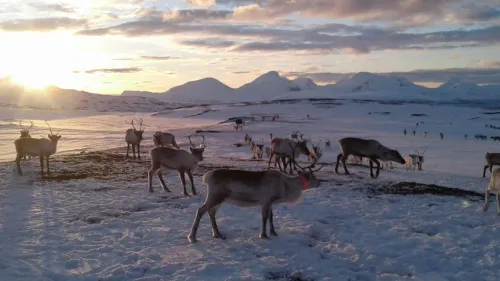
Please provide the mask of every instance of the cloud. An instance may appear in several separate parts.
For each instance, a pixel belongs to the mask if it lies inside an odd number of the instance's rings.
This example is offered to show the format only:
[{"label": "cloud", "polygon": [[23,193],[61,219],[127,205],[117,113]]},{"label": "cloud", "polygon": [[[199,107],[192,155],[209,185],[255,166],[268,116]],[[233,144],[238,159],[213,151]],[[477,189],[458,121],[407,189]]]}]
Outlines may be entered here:
[{"label": "cloud", "polygon": [[162,61],[171,60],[180,59],[180,57],[168,56],[138,56],[140,57],[128,58],[116,58],[112,60],[122,61],[126,61],[143,60],[151,60]]},{"label": "cloud", "polygon": [[187,0],[189,4],[197,6],[206,7],[211,7],[216,5],[216,0]]},{"label": "cloud", "polygon": [[461,6],[458,10],[454,11],[452,17],[454,21],[459,22],[479,22],[477,21],[483,22],[495,20],[500,20],[500,8],[496,8],[492,6],[485,4],[477,4],[468,4]]},{"label": "cloud", "polygon": [[[453,78],[460,78],[464,81],[480,84],[500,84],[500,63],[498,66],[489,68],[461,68],[435,69],[425,69],[402,72],[390,72],[376,73],[381,75],[395,77],[404,77],[415,83],[443,83]],[[309,77],[319,83],[333,83],[346,78],[356,73],[313,72],[288,72],[283,75],[289,77]]]},{"label": "cloud", "polygon": [[83,19],[78,19],[63,17],[57,18],[44,18],[22,19],[9,20],[0,22],[0,30],[12,32],[34,31],[41,32],[46,32],[55,30],[60,29],[74,29],[83,27],[87,24],[87,20]]},{"label": "cloud", "polygon": [[34,3],[30,3],[29,5],[39,10],[51,11],[55,12],[68,13],[73,13],[76,11],[75,10],[69,7],[59,4],[50,4]]},{"label": "cloud", "polygon": [[203,39],[185,40],[181,40],[180,44],[188,46],[194,46],[208,48],[225,48],[233,46],[236,44],[234,41],[225,40],[221,40],[212,38],[207,38],[209,39]]},{"label": "cloud", "polygon": [[137,67],[131,67],[129,68],[109,68],[97,69],[93,69],[82,71],[73,71],[76,73],[95,74],[96,73],[134,73],[142,71],[142,69]]}]

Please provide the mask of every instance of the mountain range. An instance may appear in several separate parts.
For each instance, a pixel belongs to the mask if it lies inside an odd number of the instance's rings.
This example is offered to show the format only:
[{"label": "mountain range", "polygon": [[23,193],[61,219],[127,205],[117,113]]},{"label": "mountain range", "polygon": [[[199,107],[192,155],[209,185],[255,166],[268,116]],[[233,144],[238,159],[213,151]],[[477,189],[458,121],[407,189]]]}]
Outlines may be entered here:
[{"label": "mountain range", "polygon": [[144,91],[125,91],[120,95],[104,95],[74,90],[51,87],[41,90],[28,90],[14,83],[8,78],[0,78],[0,103],[9,105],[24,106],[40,108],[109,111],[159,111],[178,106],[181,103],[215,103],[248,102],[281,99],[320,98],[374,98],[395,100],[399,99],[450,100],[499,100],[500,85],[491,85],[481,86],[455,78],[448,81],[436,88],[429,88],[415,84],[403,77],[385,76],[367,72],[359,72],[333,84],[325,85],[318,85],[310,78],[302,77],[292,80],[282,76],[277,71],[270,71],[237,88],[232,88],[213,78],[205,78],[189,82],[172,88],[162,93],[156,93]]}]

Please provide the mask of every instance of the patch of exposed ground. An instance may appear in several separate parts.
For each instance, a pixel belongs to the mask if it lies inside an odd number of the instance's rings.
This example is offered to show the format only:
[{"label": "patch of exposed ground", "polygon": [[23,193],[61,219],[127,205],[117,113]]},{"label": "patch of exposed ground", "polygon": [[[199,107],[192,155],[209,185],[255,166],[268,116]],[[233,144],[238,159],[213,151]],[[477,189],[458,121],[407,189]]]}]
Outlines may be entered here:
[{"label": "patch of exposed ground", "polygon": [[480,201],[484,200],[484,194],[478,192],[436,185],[434,184],[426,184],[414,182],[399,182],[395,183],[391,183],[384,185],[371,185],[367,187],[357,188],[355,190],[366,192],[370,194],[376,195],[387,194],[410,195],[420,195],[424,194],[442,196],[449,196],[462,197],[472,201]]}]

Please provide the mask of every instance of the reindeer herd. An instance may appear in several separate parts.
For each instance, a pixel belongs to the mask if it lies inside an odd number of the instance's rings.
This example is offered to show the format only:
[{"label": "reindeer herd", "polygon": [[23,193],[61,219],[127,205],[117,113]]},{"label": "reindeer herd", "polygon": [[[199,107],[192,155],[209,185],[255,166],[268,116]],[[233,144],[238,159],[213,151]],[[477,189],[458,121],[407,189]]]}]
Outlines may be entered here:
[{"label": "reindeer herd", "polygon": [[[251,171],[240,169],[214,169],[204,174],[202,180],[207,187],[207,191],[204,203],[197,211],[188,239],[192,243],[196,242],[196,236],[200,221],[203,215],[208,212],[212,227],[213,237],[225,239],[224,235],[218,229],[215,216],[220,205],[225,202],[241,207],[261,206],[261,223],[260,238],[268,238],[266,228],[269,223],[269,234],[277,236],[273,222],[273,205],[285,202],[295,202],[300,199],[304,190],[317,187],[321,184],[314,174],[323,168],[325,164],[316,169],[316,165],[323,154],[319,144],[314,144],[299,131],[292,131],[290,138],[269,136],[269,146],[265,147],[263,138],[260,144],[256,144],[247,132],[244,137],[245,143],[250,146],[254,159],[262,160],[264,151],[268,160],[267,170]],[[165,170],[177,171],[183,187],[183,196],[188,196],[185,176],[187,175],[190,181],[192,195],[197,195],[192,173],[204,159],[205,137],[199,134],[202,143],[194,144],[192,139],[195,135],[188,135],[190,146],[188,151],[180,148],[173,133],[157,131],[153,135],[154,148],[150,149],[151,167],[148,173],[148,191],[153,192],[152,178],[155,173],[165,193],[170,191],[161,173]],[[406,166],[406,170],[422,170],[425,150],[421,153],[410,154],[404,159],[397,150],[386,147],[376,140],[351,137],[345,137],[338,141],[341,150],[337,157],[334,170],[338,175],[338,166],[342,163],[345,174],[349,174],[346,163],[348,159],[357,164],[361,164],[364,158],[368,160],[371,178],[377,178],[384,163],[398,163]],[[44,158],[47,172],[50,174],[49,157],[56,153],[58,141],[63,137],[58,132],[54,134],[49,124],[45,121],[49,129],[48,138],[32,138],[30,134],[33,122],[29,128],[23,127],[21,121],[19,124],[21,136],[14,143],[17,155],[15,161],[18,174],[22,175],[20,163],[26,156],[39,157],[41,173],[44,174]],[[487,164],[484,168],[483,178],[488,168],[492,175],[485,196],[484,211],[488,209],[488,192],[496,193],[500,216],[500,168],[492,171],[494,165],[500,165],[500,153],[486,153],[485,157]],[[127,152],[125,158],[129,158],[129,151],[131,145],[133,157],[140,159],[140,147],[145,129],[142,119],[132,119],[130,129],[125,130],[125,141],[127,145]],[[301,155],[306,155],[309,165],[303,168],[296,160]],[[325,143],[325,149],[331,148],[331,143],[329,139]],[[274,158],[274,169],[270,168]],[[139,129],[135,128],[138,122]]]}]

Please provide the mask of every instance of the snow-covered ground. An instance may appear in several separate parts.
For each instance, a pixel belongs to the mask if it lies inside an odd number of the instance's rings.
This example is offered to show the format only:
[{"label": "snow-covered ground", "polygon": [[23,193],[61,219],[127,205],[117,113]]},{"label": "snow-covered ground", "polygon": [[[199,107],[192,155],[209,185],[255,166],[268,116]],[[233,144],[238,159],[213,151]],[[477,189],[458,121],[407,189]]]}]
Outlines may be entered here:
[{"label": "snow-covered ground", "polygon": [[[490,177],[482,178],[485,152],[498,150],[498,142],[474,140],[474,134],[500,135],[500,131],[484,127],[488,124],[496,125],[496,115],[484,115],[479,108],[406,104],[355,103],[347,101],[333,103],[300,101],[292,103],[243,106],[207,106],[167,111],[160,114],[136,114],[147,124],[142,160],[124,160],[124,132],[132,115],[128,113],[109,113],[103,114],[56,112],[17,111],[1,113],[0,158],[5,163],[0,163],[0,280],[415,280],[497,280],[500,273],[500,223],[494,203],[486,213],[481,212],[482,194]],[[196,210],[204,200],[205,188],[201,182],[202,174],[216,167],[265,169],[268,161],[252,161],[249,146],[235,147],[234,143],[242,143],[245,132],[258,142],[269,143],[269,135],[286,136],[296,130],[322,145],[324,152],[321,162],[328,163],[317,175],[323,181],[319,188],[307,191],[302,202],[294,206],[284,204],[275,206],[275,222],[279,236],[266,240],[259,240],[260,214],[258,208],[245,209],[223,204],[217,215],[219,227],[228,239],[212,239],[208,215],[201,220],[197,244],[189,244],[187,238]],[[147,193],[148,152],[153,132],[158,129],[172,130],[182,148],[188,148],[186,135],[198,129],[221,131],[217,133],[205,133],[207,147],[204,161],[194,177],[200,195],[184,198],[179,178],[174,172],[166,172],[166,181],[173,193],[165,193],[154,178],[155,194]],[[382,170],[378,179],[370,179],[367,167],[349,166],[352,176],[334,174],[332,165],[339,151],[337,140],[346,136],[373,138],[405,155],[425,150],[424,171],[407,171],[397,163],[394,170]],[[13,139],[18,136],[17,119],[35,119],[36,127],[33,136],[46,135],[47,131],[42,120],[47,118],[54,130],[61,130],[60,151],[51,164],[52,177],[40,178],[38,161],[34,159],[21,163],[25,176],[15,174]],[[384,188],[398,182],[414,182],[452,187],[479,192],[471,197],[458,196],[374,194],[373,189]],[[233,116],[256,116],[256,121],[247,123],[243,132],[235,132],[230,123],[220,123]],[[279,113],[281,117],[276,121],[261,121],[260,116]],[[326,139],[333,141],[331,150],[323,148]],[[416,118],[410,114],[427,114]],[[89,152],[110,148],[105,152]]]}]

